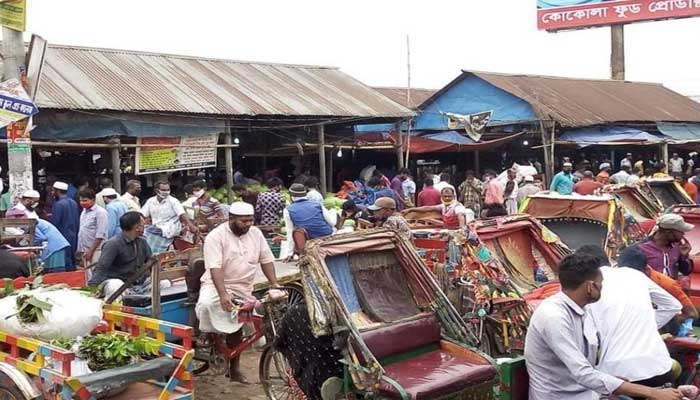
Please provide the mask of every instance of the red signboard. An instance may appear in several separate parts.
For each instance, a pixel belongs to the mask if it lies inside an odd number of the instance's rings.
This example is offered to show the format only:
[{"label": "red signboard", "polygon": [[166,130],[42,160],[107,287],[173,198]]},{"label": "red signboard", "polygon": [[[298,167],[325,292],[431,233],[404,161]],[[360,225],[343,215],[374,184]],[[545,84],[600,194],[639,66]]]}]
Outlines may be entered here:
[{"label": "red signboard", "polygon": [[598,2],[589,1],[584,5],[578,5],[562,7],[538,8],[538,29],[551,31],[628,23],[641,21],[671,19],[696,16],[700,16],[700,0],[602,0]]}]

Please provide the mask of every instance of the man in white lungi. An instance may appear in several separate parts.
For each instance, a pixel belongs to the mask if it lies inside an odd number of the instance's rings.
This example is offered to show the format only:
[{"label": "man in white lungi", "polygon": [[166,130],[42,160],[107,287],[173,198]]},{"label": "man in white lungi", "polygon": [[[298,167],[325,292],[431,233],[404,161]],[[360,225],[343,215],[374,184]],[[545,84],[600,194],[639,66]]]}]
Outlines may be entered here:
[{"label": "man in white lungi", "polygon": [[[203,251],[206,271],[202,277],[199,299],[195,309],[200,325],[200,331],[227,334],[227,346],[233,347],[239,344],[242,338],[242,324],[232,317],[234,308],[233,299],[249,300],[254,298],[252,292],[257,268],[262,268],[264,274],[269,281],[271,287],[278,287],[274,265],[274,257],[262,232],[254,226],[254,207],[246,202],[235,202],[229,208],[229,222],[218,226],[206,236]],[[229,366],[229,379],[245,384],[249,383],[240,370],[240,359],[233,359]]]}]

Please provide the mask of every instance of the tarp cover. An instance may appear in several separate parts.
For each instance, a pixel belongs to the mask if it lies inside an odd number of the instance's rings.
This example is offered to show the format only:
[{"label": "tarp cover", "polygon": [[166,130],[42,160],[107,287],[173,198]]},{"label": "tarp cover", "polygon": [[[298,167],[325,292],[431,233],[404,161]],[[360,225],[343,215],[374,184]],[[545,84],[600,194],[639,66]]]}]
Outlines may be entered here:
[{"label": "tarp cover", "polygon": [[591,221],[587,221],[579,219],[575,220],[552,220],[542,219],[543,224],[560,237],[560,239],[572,249],[575,250],[584,245],[595,245],[603,247],[607,236],[608,230],[606,226],[600,223]]},{"label": "tarp cover", "polygon": [[621,126],[597,126],[595,127],[590,127],[568,130],[561,134],[558,140],[568,142],[584,143],[589,144],[611,142],[658,142],[665,138],[663,135],[657,135],[633,128]]},{"label": "tarp cover", "polygon": [[660,132],[674,140],[686,142],[691,141],[700,141],[700,124],[686,123],[674,123],[658,122],[657,126]]},{"label": "tarp cover", "polygon": [[608,222],[611,201],[562,198],[549,198],[532,196],[523,212],[538,218],[574,217],[592,219],[607,224]]}]

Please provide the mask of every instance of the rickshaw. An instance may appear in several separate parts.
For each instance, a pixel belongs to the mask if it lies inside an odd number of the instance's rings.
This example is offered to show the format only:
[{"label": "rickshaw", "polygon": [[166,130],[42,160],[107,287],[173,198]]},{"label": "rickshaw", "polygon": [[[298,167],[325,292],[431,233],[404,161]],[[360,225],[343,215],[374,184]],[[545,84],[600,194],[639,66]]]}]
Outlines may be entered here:
[{"label": "rickshaw", "polygon": [[493,356],[521,354],[524,348],[524,340],[531,312],[523,296],[527,292],[550,280],[556,279],[557,266],[563,257],[570,253],[568,247],[561,242],[558,237],[531,216],[521,214],[502,217],[476,220],[470,223],[468,235],[458,231],[452,237],[461,250],[458,278],[447,290],[455,305],[465,319],[472,323],[478,334],[482,350]]},{"label": "rickshaw", "polygon": [[661,202],[664,208],[671,207],[677,205],[691,205],[696,203],[688,195],[680,184],[675,181],[674,178],[657,178],[647,179],[646,182],[649,186],[651,190]]},{"label": "rickshaw", "polygon": [[633,217],[638,223],[642,224],[650,220],[655,220],[664,210],[664,206],[646,181],[641,181],[631,185],[611,185],[604,188],[604,192],[615,196],[618,200]]},{"label": "rickshaw", "polygon": [[592,196],[568,195],[561,195],[554,193],[543,193],[530,196],[521,205],[520,211],[536,218],[552,231],[570,248],[575,250],[584,245],[597,245],[602,247],[611,258],[615,259],[619,250],[628,244],[641,239],[645,234],[635,219],[616,198],[610,195]]},{"label": "rickshaw", "polygon": [[[0,398],[11,400],[49,399],[64,400],[77,399],[84,400],[109,399],[117,400],[148,399],[172,399],[185,400],[194,398],[194,384],[191,372],[191,364],[194,353],[192,349],[192,328],[117,311],[105,310],[100,332],[115,332],[136,337],[144,337],[158,349],[158,355],[154,358],[137,362],[121,367],[104,370],[78,376],[73,375],[72,362],[77,359],[75,353],[33,338],[16,336],[0,331]],[[177,337],[181,343],[174,343],[166,339],[166,334]]]},{"label": "rickshaw", "polygon": [[292,307],[282,320],[274,347],[279,352],[278,369],[290,371],[289,378],[273,387],[266,385],[266,391],[271,399],[290,398],[303,399],[340,398],[411,399],[492,399],[494,386],[499,381],[492,359],[474,348],[478,343],[475,334],[450,302],[411,244],[405,241],[394,231],[378,228],[310,241],[300,262],[305,301]]}]

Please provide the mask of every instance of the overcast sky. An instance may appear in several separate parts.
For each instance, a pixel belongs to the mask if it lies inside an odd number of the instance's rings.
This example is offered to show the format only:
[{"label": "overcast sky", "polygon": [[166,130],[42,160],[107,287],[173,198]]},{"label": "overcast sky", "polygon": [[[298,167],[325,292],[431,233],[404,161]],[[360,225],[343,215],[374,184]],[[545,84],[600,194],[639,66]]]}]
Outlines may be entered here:
[{"label": "overcast sky", "polygon": [[[536,30],[536,2],[532,0],[432,0],[428,1],[360,0],[347,1],[327,0],[118,0],[28,0],[28,33],[38,33],[52,43],[138,50],[231,59],[336,66],[367,84],[385,86],[406,86],[406,35],[410,34],[413,87],[439,88],[457,76],[461,69],[596,78],[609,78],[610,29],[603,28],[553,34]],[[627,79],[660,82],[687,95],[700,95],[700,52],[697,48],[697,40],[700,36],[700,19],[692,19],[631,25],[626,28]]]}]

